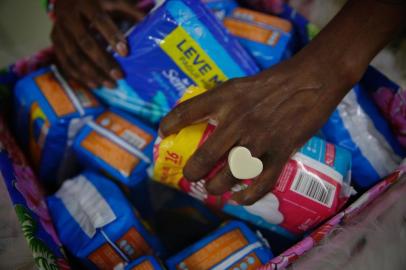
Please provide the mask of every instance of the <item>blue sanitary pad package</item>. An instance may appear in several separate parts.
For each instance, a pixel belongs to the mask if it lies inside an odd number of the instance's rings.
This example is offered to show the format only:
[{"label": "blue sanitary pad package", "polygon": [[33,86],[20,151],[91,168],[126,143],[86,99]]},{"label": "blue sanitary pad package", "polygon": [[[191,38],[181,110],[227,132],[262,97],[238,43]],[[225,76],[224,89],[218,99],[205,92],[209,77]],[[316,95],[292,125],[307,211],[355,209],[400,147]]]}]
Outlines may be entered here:
[{"label": "blue sanitary pad package", "polygon": [[203,239],[174,256],[165,261],[168,269],[172,270],[203,269],[207,270],[212,269],[236,269],[253,270],[266,263],[273,257],[271,251],[260,237],[248,228],[244,223],[236,221],[232,221],[227,223]]},{"label": "blue sanitary pad package", "polygon": [[172,108],[188,87],[196,85],[209,89],[231,78],[252,75],[259,71],[258,67],[234,37],[230,36],[221,24],[204,4],[197,0],[168,0],[153,11],[129,33],[127,38],[131,53],[126,57],[122,57],[117,54],[113,55],[122,67],[126,75],[125,79],[118,82],[118,87],[114,90],[103,88],[94,91],[102,100],[111,105],[139,115],[150,122],[156,124]]},{"label": "blue sanitary pad package", "polygon": [[87,269],[113,269],[117,266],[125,264],[143,255],[159,255],[161,250],[161,244],[144,226],[135,212],[118,187],[111,181],[93,172],[87,171],[72,179],[65,181],[61,188],[52,196],[48,197],[47,202],[56,229],[62,243],[72,255],[81,261]]},{"label": "blue sanitary pad package", "polygon": [[147,177],[147,169],[152,162],[153,144],[156,137],[156,132],[145,124],[131,116],[116,109],[112,109],[104,112],[94,121],[89,121],[78,134],[74,141],[73,148],[79,160],[85,166],[97,169],[108,174],[125,185],[130,186],[134,186]]},{"label": "blue sanitary pad package", "polygon": [[64,180],[65,172],[71,170],[69,167],[72,163],[69,147],[77,131],[82,127],[84,123],[103,111],[102,107],[92,94],[88,91],[72,83],[68,84],[54,66],[48,68],[44,68],[28,75],[17,82],[14,91],[14,118],[19,120],[14,122],[16,135],[23,147],[30,154],[32,163],[37,170],[40,179],[50,184],[54,184],[59,180]]},{"label": "blue sanitary pad package", "polygon": [[234,0],[202,0],[202,1],[215,15],[219,20],[222,20],[227,16],[237,7],[238,7],[238,3]]},{"label": "blue sanitary pad package", "polygon": [[151,256],[144,256],[129,264],[125,267],[125,270],[164,270],[164,269],[160,262],[155,258]]},{"label": "blue sanitary pad package", "polygon": [[239,7],[232,10],[230,14],[224,18],[223,22],[225,26],[234,36],[238,37],[239,41],[262,69],[268,68],[287,58],[291,55],[291,51],[289,49],[289,43],[291,39],[292,31],[292,24],[287,20],[274,16]]},{"label": "blue sanitary pad package", "polygon": [[323,134],[327,140],[349,150],[352,155],[352,180],[355,188],[359,190],[365,190],[371,187],[398,167],[404,157],[406,157],[406,153],[397,140],[389,125],[374,103],[362,81],[361,80],[346,96],[324,126],[322,130]]}]

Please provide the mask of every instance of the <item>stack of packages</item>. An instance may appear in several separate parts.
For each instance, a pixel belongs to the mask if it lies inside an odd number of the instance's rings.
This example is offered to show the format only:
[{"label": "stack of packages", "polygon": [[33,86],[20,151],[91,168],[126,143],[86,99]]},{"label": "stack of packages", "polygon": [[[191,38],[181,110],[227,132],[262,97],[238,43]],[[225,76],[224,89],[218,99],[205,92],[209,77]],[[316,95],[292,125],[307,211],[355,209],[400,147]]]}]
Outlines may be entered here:
[{"label": "stack of packages", "polygon": [[[267,195],[251,206],[237,205],[229,201],[234,190],[220,196],[212,196],[204,190],[204,180],[192,184],[183,177],[182,170],[190,156],[205,141],[216,127],[208,123],[198,123],[164,139],[157,138],[156,127],[159,122],[176,104],[215,87],[231,78],[250,76],[291,56],[294,52],[292,42],[294,27],[290,21],[242,8],[233,1],[206,0],[204,4],[196,0],[168,0],[154,10],[140,23],[129,32],[128,39],[131,54],[126,57],[114,55],[126,74],[114,90],[102,88],[90,92],[63,78],[55,67],[45,68],[22,79],[15,87],[15,131],[22,145],[30,155],[39,176],[48,190],[59,187],[47,200],[54,223],[63,245],[81,269],[248,269],[254,269],[268,262],[272,258],[280,243],[268,241],[261,235],[277,235],[284,239],[295,240],[340,210],[354,192],[351,183],[359,190],[367,189],[396,167],[405,153],[373,103],[362,90],[362,83],[356,86],[344,100],[322,130],[322,137],[312,137],[286,164],[275,186]],[[187,243],[173,251],[177,239],[168,244],[156,235],[134,207],[134,200],[143,217],[155,215],[139,209],[153,203],[146,194],[150,191],[144,187],[148,177],[199,199],[206,205],[226,213],[238,221],[229,221],[199,240],[194,238],[194,244]],[[156,200],[165,201],[164,207],[175,206],[181,215],[194,216],[201,226],[211,228],[205,211],[209,211],[200,203],[184,200],[181,194],[175,195],[176,204],[166,203],[168,195],[159,188]],[[252,179],[245,179],[241,184],[249,185]],[[368,131],[369,136],[359,136]],[[354,117],[347,117],[357,111]]]}]

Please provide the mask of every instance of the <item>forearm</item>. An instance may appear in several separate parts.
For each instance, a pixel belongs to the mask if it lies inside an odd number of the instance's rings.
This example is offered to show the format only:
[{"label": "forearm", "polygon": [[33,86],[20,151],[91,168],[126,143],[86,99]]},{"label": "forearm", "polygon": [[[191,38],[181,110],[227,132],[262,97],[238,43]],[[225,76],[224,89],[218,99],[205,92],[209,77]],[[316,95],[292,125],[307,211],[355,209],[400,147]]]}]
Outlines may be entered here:
[{"label": "forearm", "polygon": [[[406,0],[399,1],[371,0],[349,0],[342,10],[331,21],[310,44],[299,53],[297,57],[302,57],[308,61],[309,55],[313,56],[315,64],[319,65],[325,69],[325,76],[331,76],[336,83],[341,84],[345,83],[349,88],[359,80],[370,62],[373,58],[393,37],[400,28],[405,25],[406,11]],[[343,96],[348,89],[344,90],[338,96]]]}]

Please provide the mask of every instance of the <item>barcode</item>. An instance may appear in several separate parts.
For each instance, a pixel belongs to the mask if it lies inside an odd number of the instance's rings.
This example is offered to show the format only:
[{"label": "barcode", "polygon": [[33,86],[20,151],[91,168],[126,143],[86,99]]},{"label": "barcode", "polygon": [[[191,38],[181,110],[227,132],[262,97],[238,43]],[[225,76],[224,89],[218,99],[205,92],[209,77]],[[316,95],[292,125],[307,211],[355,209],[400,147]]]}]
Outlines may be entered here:
[{"label": "barcode", "polygon": [[335,186],[323,180],[304,171],[300,170],[296,175],[294,180],[291,186],[291,190],[304,196],[312,200],[320,203],[330,208],[332,204],[336,190]]},{"label": "barcode", "polygon": [[128,143],[133,146],[139,149],[143,149],[145,147],[146,141],[142,138],[136,134],[128,130],[125,130],[121,137]]}]

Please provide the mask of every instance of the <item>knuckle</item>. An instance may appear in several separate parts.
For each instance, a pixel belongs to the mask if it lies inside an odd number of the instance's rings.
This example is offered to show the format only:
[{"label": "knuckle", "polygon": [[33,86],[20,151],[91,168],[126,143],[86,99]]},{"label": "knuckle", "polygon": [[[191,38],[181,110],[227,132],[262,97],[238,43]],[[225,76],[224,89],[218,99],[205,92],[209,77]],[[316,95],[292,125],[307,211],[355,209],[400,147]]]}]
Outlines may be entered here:
[{"label": "knuckle", "polygon": [[181,121],[186,121],[188,117],[183,105],[181,104],[179,104],[173,109],[172,113],[176,120]]}]

